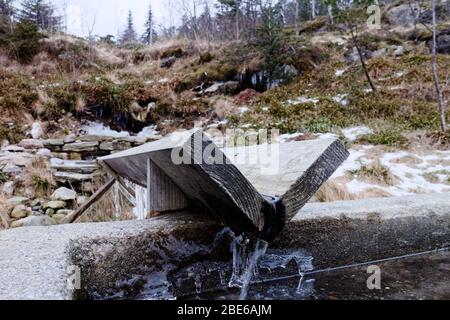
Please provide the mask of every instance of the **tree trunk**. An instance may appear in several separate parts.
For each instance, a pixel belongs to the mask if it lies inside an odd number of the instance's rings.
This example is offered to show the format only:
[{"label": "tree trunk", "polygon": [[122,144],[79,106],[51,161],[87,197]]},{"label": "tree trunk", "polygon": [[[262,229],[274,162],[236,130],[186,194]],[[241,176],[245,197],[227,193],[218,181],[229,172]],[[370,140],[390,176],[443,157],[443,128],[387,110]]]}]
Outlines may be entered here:
[{"label": "tree trunk", "polygon": [[311,0],[311,18],[312,20],[316,19],[316,0]]},{"label": "tree trunk", "polygon": [[299,19],[300,11],[299,0],[295,0],[295,30],[296,36],[298,36],[300,32],[300,28]]},{"label": "tree trunk", "polygon": [[432,31],[433,35],[432,50],[432,69],[435,86],[436,92],[438,96],[438,100],[440,119],[440,123],[441,131],[444,132],[447,130],[446,122],[445,107],[445,103],[441,85],[437,69],[437,57],[436,48],[437,44],[436,21],[436,0],[432,0]]},{"label": "tree trunk", "polygon": [[331,4],[330,4],[327,9],[328,11],[328,21],[330,26],[334,25],[333,7]]}]

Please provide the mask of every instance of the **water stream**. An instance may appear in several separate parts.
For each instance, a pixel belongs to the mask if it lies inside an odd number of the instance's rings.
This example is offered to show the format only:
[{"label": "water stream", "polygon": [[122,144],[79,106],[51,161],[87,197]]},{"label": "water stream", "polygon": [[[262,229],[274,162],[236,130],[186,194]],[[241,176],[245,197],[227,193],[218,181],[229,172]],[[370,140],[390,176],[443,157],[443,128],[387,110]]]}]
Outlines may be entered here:
[{"label": "water stream", "polygon": [[[284,300],[351,299],[407,299],[414,298],[421,299],[450,298],[450,254],[447,249],[427,252],[363,263],[342,266],[320,270],[314,268],[313,259],[308,253],[297,249],[271,250],[268,243],[262,240],[243,236],[235,236],[231,230],[225,229],[217,235],[212,247],[212,252],[221,245],[229,245],[233,260],[223,261],[210,261],[208,257],[191,265],[178,269],[174,266],[162,273],[148,277],[149,283],[159,279],[155,291],[155,285],[146,286],[140,297],[142,299],[152,299],[169,298],[173,299],[262,300],[273,299]],[[368,266],[378,265],[382,271],[382,279],[383,287],[379,290],[369,290],[367,286]]]}]

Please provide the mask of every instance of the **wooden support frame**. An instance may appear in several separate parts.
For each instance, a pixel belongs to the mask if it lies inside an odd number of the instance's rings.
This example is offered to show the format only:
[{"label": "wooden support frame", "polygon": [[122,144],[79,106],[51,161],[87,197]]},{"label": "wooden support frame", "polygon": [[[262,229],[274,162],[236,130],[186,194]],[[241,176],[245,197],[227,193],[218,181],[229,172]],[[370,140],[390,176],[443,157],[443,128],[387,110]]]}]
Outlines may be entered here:
[{"label": "wooden support frame", "polygon": [[69,224],[74,222],[85,213],[85,211],[104,196],[113,186],[116,182],[116,178],[113,178],[96,192],[81,206],[71,214],[66,217],[63,221],[63,223]]}]

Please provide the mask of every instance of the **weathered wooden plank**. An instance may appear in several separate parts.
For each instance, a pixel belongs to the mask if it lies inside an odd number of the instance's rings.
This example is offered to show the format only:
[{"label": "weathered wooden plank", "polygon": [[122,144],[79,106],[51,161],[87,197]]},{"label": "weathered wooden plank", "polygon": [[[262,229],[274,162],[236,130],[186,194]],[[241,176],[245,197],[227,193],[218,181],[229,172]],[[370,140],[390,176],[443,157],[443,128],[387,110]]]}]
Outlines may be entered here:
[{"label": "weathered wooden plank", "polygon": [[[215,146],[212,141],[205,136],[201,130],[192,130],[177,137],[172,136],[134,149],[99,159],[108,164],[117,174],[143,186],[147,185],[146,163],[149,158],[179,189],[188,198],[197,205],[220,218],[225,224],[237,231],[265,232],[266,221],[271,221],[275,211],[273,207],[249,182],[235,166],[230,163],[220,149]],[[174,159],[174,155],[182,155],[184,160]],[[212,158],[219,159],[219,163],[212,162]]]},{"label": "weathered wooden plank", "polygon": [[286,143],[282,144],[253,146],[242,148],[232,148],[223,150],[228,157],[261,194],[275,195],[281,198],[286,208],[286,216],[288,220],[292,219],[299,211],[314,195],[348,157],[349,153],[340,141],[336,139],[326,139]]},{"label": "weathered wooden plank", "polygon": [[84,212],[96,202],[102,198],[104,194],[110,190],[112,188],[116,181],[116,179],[111,179],[109,182],[102,187],[95,193],[78,209],[71,214],[66,217],[63,221],[63,223],[72,223],[76,221]]}]

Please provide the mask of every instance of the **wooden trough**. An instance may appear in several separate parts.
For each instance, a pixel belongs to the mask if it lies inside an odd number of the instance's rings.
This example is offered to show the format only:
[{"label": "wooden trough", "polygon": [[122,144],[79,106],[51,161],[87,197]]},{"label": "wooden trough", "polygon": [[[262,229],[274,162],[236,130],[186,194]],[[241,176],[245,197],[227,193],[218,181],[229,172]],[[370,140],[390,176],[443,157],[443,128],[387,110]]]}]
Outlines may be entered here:
[{"label": "wooden trough", "polygon": [[[348,157],[348,153],[342,144],[337,139],[287,143],[283,144],[257,146],[245,148],[219,149],[200,129],[174,134],[155,142],[99,159],[100,164],[113,176],[112,180],[95,194],[85,205],[67,219],[66,222],[74,222],[90,205],[96,201],[116,182],[125,187],[124,178],[147,189],[147,210],[162,213],[187,209],[192,206],[204,209],[215,216],[236,232],[252,232],[269,241],[273,240],[283,228],[286,221],[294,217],[343,162]],[[268,170],[266,161],[252,161],[255,155],[261,156],[273,167]],[[270,149],[270,154],[261,152],[263,148]]]}]

